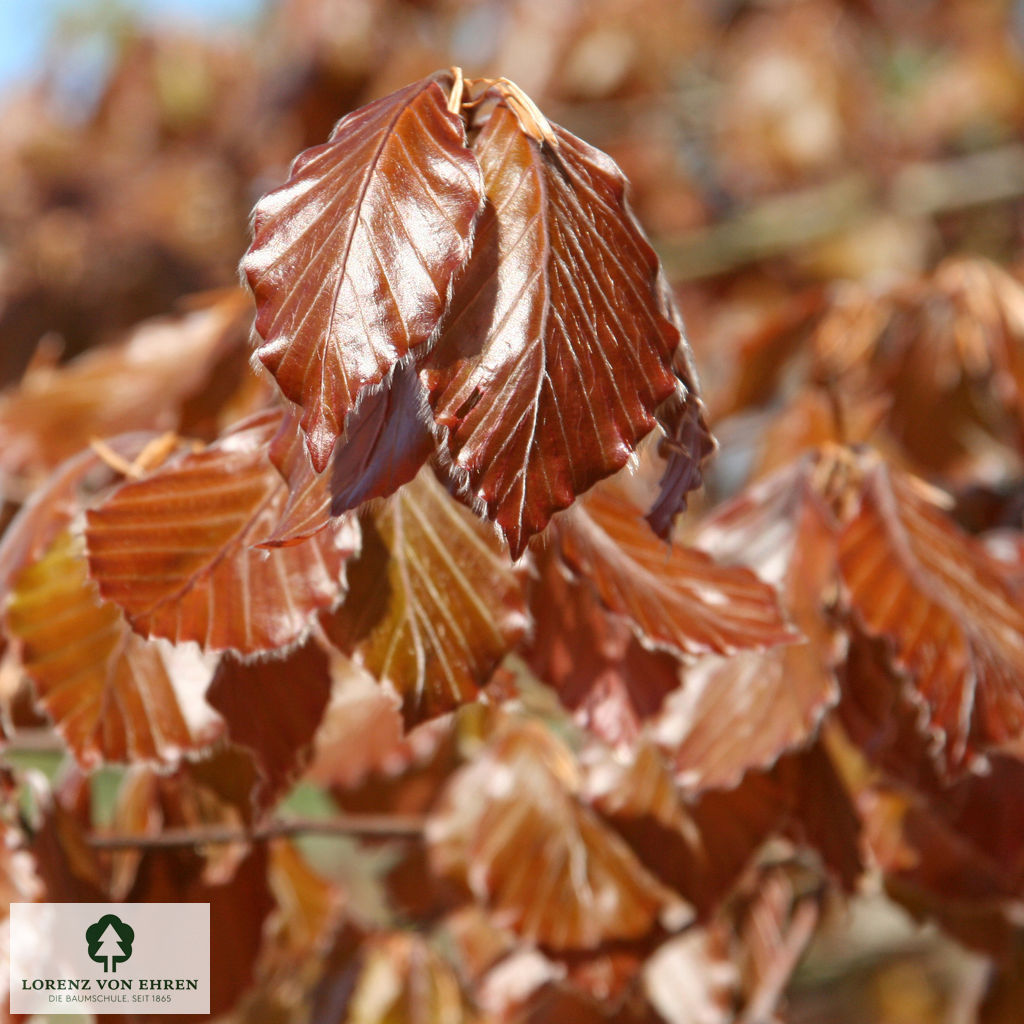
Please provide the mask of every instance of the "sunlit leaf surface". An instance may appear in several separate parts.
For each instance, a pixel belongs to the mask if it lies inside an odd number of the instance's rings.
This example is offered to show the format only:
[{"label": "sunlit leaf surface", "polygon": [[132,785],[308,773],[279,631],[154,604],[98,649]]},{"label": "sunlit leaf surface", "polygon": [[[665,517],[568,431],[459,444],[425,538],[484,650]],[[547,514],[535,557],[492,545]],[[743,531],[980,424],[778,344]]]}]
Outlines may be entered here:
[{"label": "sunlit leaf surface", "polygon": [[356,521],[343,517],[307,542],[269,551],[252,546],[266,539],[280,518],[289,491],[269,460],[266,448],[281,423],[280,411],[256,415],[207,449],[182,456],[144,479],[123,485],[100,506],[89,511],[86,534],[90,568],[102,595],[122,607],[135,630],[144,635],[164,637],[175,642],[194,640],[207,650],[234,650],[244,655],[288,645],[303,635],[316,611],[337,601],[344,590],[344,563],[359,545]]},{"label": "sunlit leaf surface", "polygon": [[464,880],[478,900],[490,908],[496,923],[513,928],[525,938],[556,950],[591,948],[611,939],[635,938],[649,931],[666,896],[623,841],[575,796],[580,783],[571,754],[553,735],[537,725],[528,724],[509,731],[453,777],[443,801],[431,820],[428,835],[437,869]]},{"label": "sunlit leaf surface", "polygon": [[946,734],[950,763],[956,763],[970,746],[993,746],[1018,739],[1024,726],[1024,611],[984,546],[964,534],[924,496],[912,478],[879,466],[867,473],[860,509],[840,539],[840,566],[850,605],[868,632],[891,642],[895,667],[909,672],[913,694],[926,705],[932,726]]},{"label": "sunlit leaf surface", "polygon": [[92,766],[100,761],[176,760],[185,751],[210,741],[219,731],[219,721],[202,699],[211,673],[192,652],[146,641],[134,634],[115,604],[101,600],[96,583],[89,579],[81,540],[64,531],[41,558],[19,574],[7,608],[7,627],[21,645],[23,668],[33,682],[41,704],[81,764]]},{"label": "sunlit leaf surface", "polygon": [[594,492],[558,524],[558,546],[565,561],[581,576],[590,582],[608,608],[627,617],[639,635],[650,644],[687,654],[712,652],[723,653],[790,642],[796,637],[783,620],[773,589],[745,568],[719,565],[702,551],[661,541],[630,504],[609,488]]},{"label": "sunlit leaf surface", "polygon": [[516,556],[552,516],[597,481],[624,465],[640,439],[655,426],[654,411],[675,387],[670,363],[680,335],[659,308],[656,256],[635,224],[624,199],[625,179],[609,157],[556,126],[557,150],[526,135],[509,107],[499,103],[472,147],[482,168],[487,199],[468,266],[458,279],[442,336],[425,372],[436,420],[445,429],[455,475],[470,502],[481,504],[502,530]]},{"label": "sunlit leaf surface", "polygon": [[256,329],[263,340],[256,356],[272,372],[285,395],[303,408],[301,421],[315,470],[325,470],[336,438],[344,432],[346,417],[366,389],[381,384],[398,362],[431,340],[445,307],[452,276],[469,255],[473,228],[482,200],[479,168],[466,145],[463,121],[447,109],[448,74],[437,74],[369,104],[340,121],[327,143],[304,152],[294,163],[288,183],[261,199],[253,214],[253,242],[242,264],[257,301]]},{"label": "sunlit leaf surface", "polygon": [[351,598],[323,622],[330,637],[381,681],[389,683],[401,696],[407,724],[440,714],[474,697],[500,659],[521,637],[528,621],[519,577],[491,531],[449,496],[426,469],[377,515],[375,529],[366,528],[362,555],[350,568]]}]

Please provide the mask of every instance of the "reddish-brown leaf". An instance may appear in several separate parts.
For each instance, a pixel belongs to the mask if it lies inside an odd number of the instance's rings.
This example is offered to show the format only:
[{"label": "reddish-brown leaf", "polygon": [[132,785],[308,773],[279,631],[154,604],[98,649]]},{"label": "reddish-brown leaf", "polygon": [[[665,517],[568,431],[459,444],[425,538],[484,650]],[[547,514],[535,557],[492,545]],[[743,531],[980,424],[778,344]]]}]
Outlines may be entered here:
[{"label": "reddish-brown leaf", "polygon": [[530,590],[530,608],[534,625],[524,657],[538,677],[555,688],[562,703],[577,713],[575,718],[610,744],[631,743],[637,738],[644,722],[658,711],[667,695],[679,686],[681,665],[674,654],[645,648],[625,619],[606,610],[589,584],[571,578],[559,560],[547,551],[539,556],[538,578]]},{"label": "reddish-brown leaf", "polygon": [[201,697],[209,680],[209,669],[192,653],[148,642],[133,634],[118,607],[110,602],[101,600],[96,583],[89,578],[81,539],[64,531],[43,555],[18,576],[6,610],[7,627],[20,646],[23,669],[34,683],[39,700],[81,765],[92,766],[101,761],[178,760],[183,752],[212,741],[221,726]]},{"label": "reddish-brown leaf", "polygon": [[266,780],[265,800],[281,793],[311,758],[310,744],[327,706],[331,689],[329,658],[313,640],[308,641],[285,657],[246,663],[229,654],[222,657],[207,692],[207,701],[225,720],[231,739],[253,751],[258,765]]},{"label": "reddish-brown leaf", "polygon": [[703,483],[702,463],[715,449],[716,443],[706,423],[704,407],[697,390],[697,377],[691,352],[683,334],[683,322],[667,282],[662,278],[659,289],[664,313],[676,327],[681,339],[673,357],[672,368],[675,379],[674,393],[657,412],[658,422],[664,434],[658,444],[658,453],[665,462],[657,497],[646,516],[649,526],[663,539],[668,537],[676,516],[685,509],[689,493]]},{"label": "reddish-brown leaf", "polygon": [[424,413],[425,395],[414,368],[400,365],[394,372],[390,388],[369,394],[350,415],[345,437],[337,439],[329,468],[322,473],[315,472],[294,416],[286,417],[270,448],[270,458],[289,485],[289,501],[267,546],[290,544],[315,534],[334,517],[376,498],[386,497],[411,480],[435,449],[428,413]]},{"label": "reddish-brown leaf", "polygon": [[540,143],[523,131],[513,110],[500,102],[472,145],[483,172],[487,202],[479,224],[472,258],[458,282],[437,348],[430,355],[425,373],[436,421],[445,428],[455,476],[470,504],[481,504],[506,536],[516,558],[556,511],[568,507],[577,495],[625,464],[639,440],[655,426],[654,410],[672,393],[676,383],[670,363],[681,337],[660,307],[657,258],[634,221],[624,196],[625,179],[609,157],[554,125],[555,146]]},{"label": "reddish-brown leaf", "polygon": [[469,256],[473,227],[483,199],[480,172],[466,142],[463,120],[447,108],[450,74],[438,73],[357,110],[338,123],[329,141],[298,156],[287,184],[263,198],[254,210],[253,241],[242,264],[257,301],[256,329],[263,341],[255,354],[274,376],[286,396],[303,407],[302,424],[315,470],[325,470],[335,441],[365,389],[380,386],[398,362],[430,342],[444,310],[453,275]]},{"label": "reddish-brown leaf", "polygon": [[781,603],[804,636],[800,641],[761,652],[742,651],[726,657],[706,656],[685,667],[682,688],[671,697],[657,726],[658,740],[671,754],[680,784],[695,790],[735,785],[748,769],[770,766],[784,751],[809,740],[826,711],[838,701],[839,693],[834,667],[841,658],[842,646],[823,609],[837,597],[837,528],[832,516],[812,488],[808,474],[810,463],[801,463],[752,488],[707,519],[690,539],[726,565],[740,561],[757,571],[761,578],[778,587]]},{"label": "reddish-brown leaf", "polygon": [[850,606],[871,636],[885,638],[892,646],[893,666],[907,672],[914,696],[926,706],[932,727],[945,735],[948,763],[957,765],[970,750],[1019,742],[1024,728],[1024,612],[1005,579],[1004,573],[980,543],[962,533],[923,493],[912,478],[878,465],[866,472],[860,509],[840,537],[840,567]]},{"label": "reddish-brown leaf", "polygon": [[423,470],[413,482],[405,486],[377,516],[375,529],[365,528],[363,553],[350,567],[350,595],[338,610],[323,619],[329,637],[381,681],[390,684],[401,697],[407,725],[448,711],[475,696],[501,658],[517,643],[527,627],[525,601],[517,573],[491,531],[447,494],[429,470]]},{"label": "reddish-brown leaf", "polygon": [[608,608],[627,617],[645,643],[680,653],[728,653],[747,648],[761,648],[793,641],[797,637],[783,620],[773,588],[742,567],[720,565],[702,551],[662,542],[643,520],[641,513],[608,487],[594,492],[558,525],[558,546],[568,565],[592,584]]},{"label": "reddish-brown leaf", "polygon": [[268,458],[266,448],[280,426],[282,413],[273,411],[256,415],[207,449],[177,458],[147,478],[124,485],[89,514],[86,534],[90,569],[103,596],[121,606],[136,632],[180,642],[194,640],[207,650],[234,650],[244,655],[282,647],[299,639],[316,611],[335,602],[344,591],[344,563],[358,545],[357,522],[344,517],[304,543],[269,551],[252,546],[270,535],[286,503],[288,490]]},{"label": "reddish-brown leaf", "polygon": [[581,780],[571,753],[548,730],[531,722],[508,730],[454,776],[427,829],[436,870],[465,882],[478,900],[490,908],[496,924],[514,929],[526,939],[556,950],[589,949],[613,939],[631,939],[644,935],[652,928],[667,896],[623,842],[577,796]]}]

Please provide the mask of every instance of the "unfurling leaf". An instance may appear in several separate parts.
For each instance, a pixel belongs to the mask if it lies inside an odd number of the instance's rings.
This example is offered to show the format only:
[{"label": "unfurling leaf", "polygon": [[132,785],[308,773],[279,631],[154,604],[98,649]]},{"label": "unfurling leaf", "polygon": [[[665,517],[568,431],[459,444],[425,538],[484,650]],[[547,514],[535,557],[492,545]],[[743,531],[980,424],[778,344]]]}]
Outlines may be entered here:
[{"label": "unfurling leaf", "polygon": [[558,549],[569,566],[592,584],[608,609],[627,617],[639,636],[651,645],[680,653],[729,653],[747,648],[761,648],[794,641],[798,636],[784,623],[773,588],[742,567],[720,565],[702,551],[663,542],[652,532],[639,511],[609,488],[595,491],[558,525]]},{"label": "unfurling leaf", "polygon": [[511,108],[500,102],[472,145],[483,172],[487,202],[479,224],[471,260],[458,280],[442,335],[424,371],[436,420],[446,431],[453,472],[471,503],[479,503],[500,527],[517,558],[531,536],[544,528],[553,513],[569,506],[577,495],[626,464],[638,441],[655,427],[654,410],[675,390],[671,362],[681,337],[659,306],[657,258],[634,221],[624,197],[625,179],[610,158],[554,125],[557,149],[527,135]]},{"label": "unfurling leaf", "polygon": [[578,796],[578,770],[569,751],[543,727],[529,723],[506,731],[474,761],[457,772],[427,828],[433,861],[440,872],[464,881],[479,901],[490,908],[496,924],[512,928],[527,940],[558,951],[594,948],[609,940],[638,938],[650,931],[667,896],[626,845]]},{"label": "unfurling leaf", "polygon": [[428,469],[401,490],[376,517],[376,527],[366,527],[362,555],[349,567],[350,596],[337,611],[323,618],[323,625],[332,640],[382,682],[388,682],[401,697],[407,725],[445,712],[474,697],[496,665],[521,637],[528,621],[519,577],[490,530],[448,496]]},{"label": "unfurling leaf", "polygon": [[423,412],[425,394],[413,367],[401,366],[395,370],[390,388],[368,395],[349,418],[347,434],[335,446],[328,469],[317,474],[306,449],[298,423],[292,415],[286,417],[270,448],[270,458],[288,484],[290,495],[279,524],[266,546],[289,545],[319,532],[331,519],[372,499],[386,497],[411,480],[435,450],[428,414]]},{"label": "unfurling leaf", "polygon": [[843,583],[853,610],[869,635],[890,641],[894,666],[907,672],[912,688],[909,693],[925,704],[932,727],[945,734],[948,763],[955,766],[973,746],[981,749],[1018,741],[1024,728],[1024,610],[1006,582],[1003,572],[981,544],[964,534],[926,498],[913,478],[878,465],[866,472],[860,509],[841,535],[839,557]]},{"label": "unfurling leaf", "polygon": [[274,376],[285,395],[303,408],[302,425],[315,470],[325,470],[336,438],[344,433],[346,417],[367,390],[380,386],[398,363],[431,341],[444,311],[453,275],[469,256],[473,227],[482,202],[481,172],[467,147],[463,121],[448,109],[449,73],[438,73],[351,113],[336,126],[329,141],[298,156],[286,185],[264,197],[254,209],[254,238],[242,265],[257,301],[256,329],[263,341],[255,354]]},{"label": "unfurling leaf", "polygon": [[20,643],[23,668],[34,683],[40,702],[80,763],[89,767],[101,761],[176,760],[183,752],[212,741],[221,725],[202,699],[210,674],[196,655],[146,641],[132,633],[116,604],[101,600],[96,583],[89,579],[81,540],[64,531],[43,555],[19,575],[7,606],[7,625],[11,635]]},{"label": "unfurling leaf", "polygon": [[207,650],[234,650],[244,655],[279,648],[295,642],[308,627],[315,612],[336,602],[344,590],[344,563],[358,546],[358,525],[344,516],[305,543],[269,551],[253,546],[266,539],[280,519],[289,491],[267,456],[267,446],[280,426],[282,413],[273,411],[255,415],[207,449],[179,457],[144,479],[123,485],[100,506],[88,511],[86,535],[90,569],[102,596],[121,606],[136,632],[180,642],[192,639]]}]

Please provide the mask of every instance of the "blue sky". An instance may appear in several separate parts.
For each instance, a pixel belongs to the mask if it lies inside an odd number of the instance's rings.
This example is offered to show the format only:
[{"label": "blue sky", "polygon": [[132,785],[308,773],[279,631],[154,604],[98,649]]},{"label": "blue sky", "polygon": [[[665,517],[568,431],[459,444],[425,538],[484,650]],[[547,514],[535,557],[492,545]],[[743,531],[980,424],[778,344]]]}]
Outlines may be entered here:
[{"label": "blue sky", "polygon": [[264,0],[0,0],[0,93],[4,92],[13,84],[30,76],[45,52],[46,43],[64,14],[86,19],[90,12],[117,10],[143,12],[147,21],[176,21],[204,25],[230,24],[253,16],[265,6]]}]

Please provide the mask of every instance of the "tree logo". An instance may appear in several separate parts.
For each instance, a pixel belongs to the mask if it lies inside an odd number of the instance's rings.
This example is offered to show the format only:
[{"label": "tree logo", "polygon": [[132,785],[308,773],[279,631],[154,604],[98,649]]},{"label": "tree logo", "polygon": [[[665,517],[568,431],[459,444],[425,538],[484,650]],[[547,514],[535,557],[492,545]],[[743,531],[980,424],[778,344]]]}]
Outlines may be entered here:
[{"label": "tree logo", "polygon": [[116,972],[117,964],[128,960],[132,954],[132,945],[135,934],[131,927],[113,914],[107,914],[86,929],[85,937],[88,944],[88,954],[93,961],[104,964],[104,972]]}]

